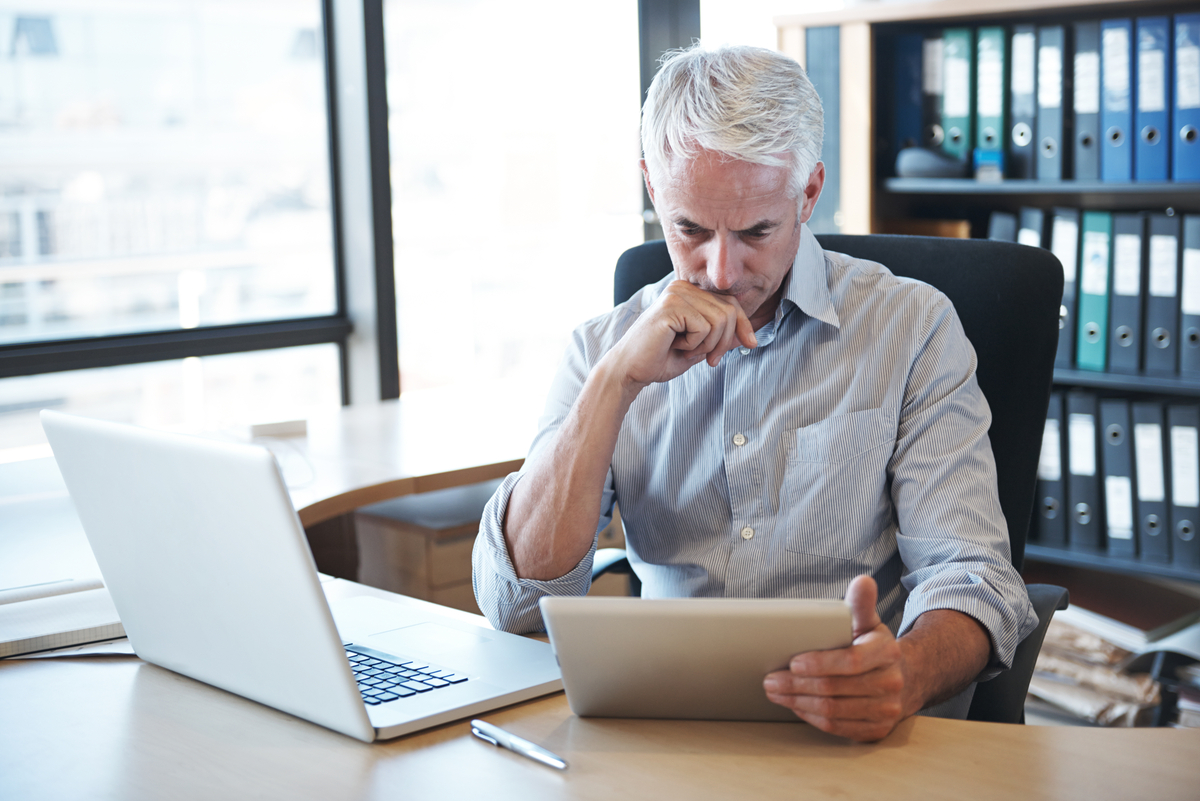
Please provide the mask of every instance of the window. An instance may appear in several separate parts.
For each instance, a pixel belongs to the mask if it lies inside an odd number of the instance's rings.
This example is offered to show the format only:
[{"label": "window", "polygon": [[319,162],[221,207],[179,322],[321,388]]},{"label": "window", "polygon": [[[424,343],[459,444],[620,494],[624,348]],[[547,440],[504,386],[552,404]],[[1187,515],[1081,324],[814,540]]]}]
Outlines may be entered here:
[{"label": "window", "polygon": [[[285,332],[298,321],[318,321],[305,341],[337,342],[350,328],[340,316],[330,178],[329,123],[321,0],[133,0],[81,3],[70,0],[0,0],[0,356],[24,353],[32,346],[63,343],[57,353],[71,355],[75,342],[168,331],[168,343],[199,342],[188,333],[204,329],[260,324],[255,332]],[[70,397],[97,399],[76,407],[125,419],[136,417],[131,407],[116,408],[117,399],[140,397],[144,371],[193,369],[176,365],[61,374],[58,378],[0,378],[0,442],[24,426],[3,413],[39,397],[27,387],[61,385],[64,379],[107,387],[99,396],[86,389]],[[324,393],[306,382],[327,379],[328,358],[337,358],[337,345],[314,347],[324,355],[293,373],[275,369],[268,395],[306,397]],[[27,360],[0,375],[63,369]],[[131,348],[102,364],[163,357]],[[246,337],[239,350],[285,344]],[[177,413],[198,400],[179,396]],[[132,381],[125,390],[115,389],[122,376]],[[331,386],[335,394],[342,383],[335,374]]]},{"label": "window", "polygon": [[384,0],[393,223],[402,387],[404,392],[474,380],[544,384],[560,360],[571,330],[582,321],[611,309],[613,268],[620,252],[642,241],[638,127],[640,114],[637,3],[633,0],[583,5],[543,0],[468,0],[447,5],[436,0]]}]

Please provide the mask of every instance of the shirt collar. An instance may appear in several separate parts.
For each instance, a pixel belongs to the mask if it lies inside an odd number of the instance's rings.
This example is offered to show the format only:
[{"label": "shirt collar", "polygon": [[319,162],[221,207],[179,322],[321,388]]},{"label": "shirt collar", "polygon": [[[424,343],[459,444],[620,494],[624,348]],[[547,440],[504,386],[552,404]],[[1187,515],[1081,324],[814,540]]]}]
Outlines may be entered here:
[{"label": "shirt collar", "polygon": [[781,321],[794,307],[809,316],[840,329],[840,322],[834,307],[828,283],[828,273],[824,251],[807,226],[802,224],[801,239],[797,253],[791,269],[785,279],[784,295],[777,309],[773,320],[756,333],[761,345],[767,344],[773,339]]}]

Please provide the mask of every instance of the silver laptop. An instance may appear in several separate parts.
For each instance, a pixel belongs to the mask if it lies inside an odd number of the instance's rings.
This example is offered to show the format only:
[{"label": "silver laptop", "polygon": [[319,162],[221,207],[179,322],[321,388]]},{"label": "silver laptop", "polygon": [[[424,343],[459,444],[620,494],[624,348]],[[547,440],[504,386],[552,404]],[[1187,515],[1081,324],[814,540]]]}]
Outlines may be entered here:
[{"label": "silver laptop", "polygon": [[450,610],[410,598],[393,602],[367,597],[327,603],[305,536],[273,456],[262,447],[166,433],[43,410],[41,421],[132,648],[141,659],[365,741],[394,737],[562,689],[560,673],[548,644],[471,625]]},{"label": "silver laptop", "polygon": [[540,608],[561,667],[567,698],[572,711],[579,716],[718,720],[797,721],[794,713],[767,700],[762,683],[767,673],[786,668],[792,656],[802,652],[844,647],[852,643],[852,615],[846,602],[834,600],[696,598],[692,599],[648,599],[609,597],[548,597],[540,599]]}]

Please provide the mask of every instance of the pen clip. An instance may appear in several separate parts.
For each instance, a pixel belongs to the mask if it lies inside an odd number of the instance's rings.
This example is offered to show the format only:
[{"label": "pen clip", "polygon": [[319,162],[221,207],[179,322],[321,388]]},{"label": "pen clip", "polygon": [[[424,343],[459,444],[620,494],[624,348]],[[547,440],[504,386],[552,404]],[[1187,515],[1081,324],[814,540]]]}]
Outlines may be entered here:
[{"label": "pen clip", "polygon": [[471,731],[473,735],[491,744],[491,745],[499,747],[498,741],[484,733],[479,729],[475,727],[472,727]]}]

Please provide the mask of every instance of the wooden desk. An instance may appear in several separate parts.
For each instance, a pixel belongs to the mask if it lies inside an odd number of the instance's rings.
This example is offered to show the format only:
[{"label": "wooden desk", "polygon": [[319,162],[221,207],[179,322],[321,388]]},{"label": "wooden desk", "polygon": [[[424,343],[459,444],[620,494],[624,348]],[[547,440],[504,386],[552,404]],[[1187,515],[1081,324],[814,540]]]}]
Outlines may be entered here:
[{"label": "wooden desk", "polygon": [[[439,799],[680,798],[1028,799],[1087,798],[1195,799],[1200,782],[1200,730],[1134,729],[1014,726],[918,718],[907,721],[881,744],[853,745],[801,724],[646,721],[576,718],[561,693],[494,712],[484,717],[567,758],[571,768],[559,773],[474,739],[464,721],[385,743],[367,745],[128,657],[94,657],[35,661],[0,661],[0,798],[195,799],[256,797],[298,799],[435,798]],[[340,580],[327,586],[330,597],[384,593]]]},{"label": "wooden desk", "polygon": [[[302,523],[312,533],[312,527],[348,515],[359,507],[400,496],[500,478],[519,468],[534,436],[542,399],[519,393],[482,389],[476,392],[417,391],[397,400],[333,409],[307,418],[307,436],[256,439],[275,453]],[[52,456],[0,465],[0,589],[68,578],[96,578],[99,573]],[[352,526],[326,539],[312,542],[320,563],[322,544],[335,557],[322,564],[328,571],[351,576],[357,561]],[[245,434],[214,432],[218,438],[246,440]],[[349,554],[348,567],[339,571],[337,556]]]},{"label": "wooden desk", "polygon": [[370,504],[404,495],[498,479],[519,468],[536,432],[536,421],[542,405],[542,397],[481,391],[477,392],[413,392],[398,400],[348,407],[308,417],[306,437],[258,440],[277,452],[294,504],[306,528]]}]

